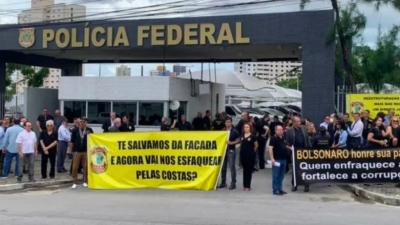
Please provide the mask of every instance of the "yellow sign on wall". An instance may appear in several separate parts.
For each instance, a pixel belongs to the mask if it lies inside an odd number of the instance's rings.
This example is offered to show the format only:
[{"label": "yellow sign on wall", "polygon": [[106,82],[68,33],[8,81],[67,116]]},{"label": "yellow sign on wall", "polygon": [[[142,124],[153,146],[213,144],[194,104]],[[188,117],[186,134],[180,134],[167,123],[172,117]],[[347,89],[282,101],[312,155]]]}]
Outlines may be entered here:
[{"label": "yellow sign on wall", "polygon": [[92,134],[89,135],[88,151],[89,173],[88,172],[89,187],[95,189],[120,189],[143,188],[184,189],[190,189],[211,190],[215,189],[221,167],[225,156],[226,148],[227,132],[136,132],[134,133],[114,133]]},{"label": "yellow sign on wall", "polygon": [[399,115],[400,111],[400,94],[347,94],[346,97],[347,111],[351,117],[355,113],[360,113],[365,110],[370,110],[370,118],[375,118],[378,112],[382,112],[387,113],[389,109],[394,109],[396,114]]}]

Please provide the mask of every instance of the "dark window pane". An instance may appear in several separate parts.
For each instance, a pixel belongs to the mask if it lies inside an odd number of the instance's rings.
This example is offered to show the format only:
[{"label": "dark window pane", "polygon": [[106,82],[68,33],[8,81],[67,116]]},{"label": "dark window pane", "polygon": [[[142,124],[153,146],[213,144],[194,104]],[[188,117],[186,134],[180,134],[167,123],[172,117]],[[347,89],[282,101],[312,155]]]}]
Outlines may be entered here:
[{"label": "dark window pane", "polygon": [[113,102],[113,110],[117,115],[117,116],[121,118],[126,115],[129,116],[129,121],[135,125],[137,124],[136,119],[136,114],[137,106],[136,102]]},{"label": "dark window pane", "polygon": [[139,125],[152,125],[156,126],[161,125],[161,121],[163,114],[164,103],[148,103],[142,102],[144,103],[139,103]]},{"label": "dark window pane", "polygon": [[86,102],[84,101],[64,101],[64,115],[68,120],[69,123],[73,123],[74,118],[78,118],[86,116]]},{"label": "dark window pane", "polygon": [[111,108],[111,102],[88,102],[88,119],[89,123],[94,124],[102,124],[107,120],[109,119]]}]

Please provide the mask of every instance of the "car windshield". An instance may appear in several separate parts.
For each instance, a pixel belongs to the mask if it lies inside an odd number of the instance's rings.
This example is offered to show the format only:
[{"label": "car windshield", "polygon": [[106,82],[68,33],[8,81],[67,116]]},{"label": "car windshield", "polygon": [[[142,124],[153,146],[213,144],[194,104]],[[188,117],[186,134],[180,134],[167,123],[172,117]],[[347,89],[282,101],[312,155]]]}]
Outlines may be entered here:
[{"label": "car windshield", "polygon": [[275,109],[269,108],[265,108],[262,110],[266,110],[265,111],[270,113],[271,114],[279,116],[283,116],[285,115],[281,112]]},{"label": "car windshield", "polygon": [[263,115],[266,113],[258,109],[254,108],[246,108],[238,106],[242,111],[247,111],[252,114],[256,114]]}]

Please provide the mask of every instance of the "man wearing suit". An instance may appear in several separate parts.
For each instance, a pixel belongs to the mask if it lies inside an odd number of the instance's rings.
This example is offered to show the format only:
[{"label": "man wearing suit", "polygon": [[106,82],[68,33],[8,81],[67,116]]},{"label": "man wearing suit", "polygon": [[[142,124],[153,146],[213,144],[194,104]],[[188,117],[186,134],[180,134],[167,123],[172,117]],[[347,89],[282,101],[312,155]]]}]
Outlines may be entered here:
[{"label": "man wearing suit", "polygon": [[110,119],[104,122],[102,128],[104,132],[104,133],[109,132],[109,129],[114,126],[114,121],[116,117],[116,113],[115,112],[111,112],[110,115]]},{"label": "man wearing suit", "polygon": [[[291,154],[295,154],[296,149],[307,148],[313,147],[312,146],[311,141],[308,135],[307,128],[303,125],[301,125],[301,120],[298,116],[294,116],[292,120],[293,122],[293,126],[288,129],[286,135],[286,141],[289,146],[293,146],[295,151]],[[294,178],[295,174],[292,174],[292,191],[297,191],[297,187],[294,183]],[[307,184],[304,189],[304,193],[309,191],[309,187]]]}]

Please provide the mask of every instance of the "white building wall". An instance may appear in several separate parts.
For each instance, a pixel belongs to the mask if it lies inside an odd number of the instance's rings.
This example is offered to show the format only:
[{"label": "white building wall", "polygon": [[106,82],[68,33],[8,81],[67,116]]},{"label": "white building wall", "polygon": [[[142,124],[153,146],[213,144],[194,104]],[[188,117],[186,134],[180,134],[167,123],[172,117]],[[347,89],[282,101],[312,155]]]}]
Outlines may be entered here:
[{"label": "white building wall", "polygon": [[[301,72],[302,72],[302,62],[292,61],[278,61],[276,62],[240,62],[234,64],[234,71],[242,73],[250,76],[254,75],[260,79],[267,81],[267,84],[274,85],[280,81],[289,79],[296,78],[295,74]],[[299,68],[294,72],[290,73],[294,68]]]},{"label": "white building wall", "polygon": [[[211,84],[211,93],[206,95],[197,95],[197,97],[191,97],[191,87],[190,80],[186,79],[175,78],[171,77],[170,80],[170,100],[184,101],[188,102],[187,113],[187,117],[190,122],[196,116],[198,112],[202,112],[204,116],[205,110],[211,110],[213,118],[216,112],[222,113],[221,112],[225,111],[225,90],[226,84],[221,84],[215,83]],[[195,81],[196,93],[199,93],[199,85],[202,81]],[[218,98],[216,97],[218,93]]]}]

